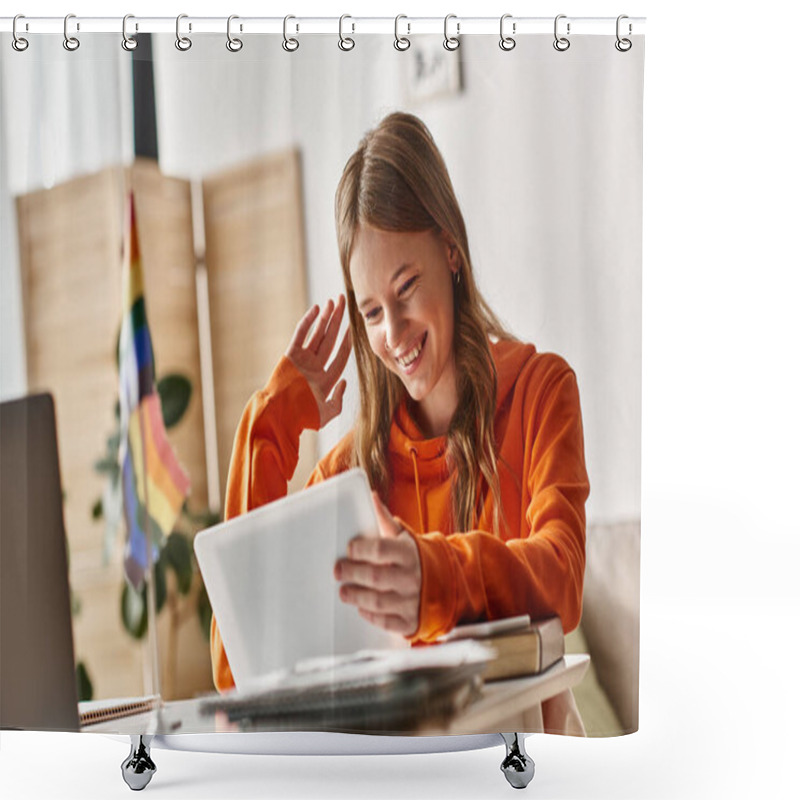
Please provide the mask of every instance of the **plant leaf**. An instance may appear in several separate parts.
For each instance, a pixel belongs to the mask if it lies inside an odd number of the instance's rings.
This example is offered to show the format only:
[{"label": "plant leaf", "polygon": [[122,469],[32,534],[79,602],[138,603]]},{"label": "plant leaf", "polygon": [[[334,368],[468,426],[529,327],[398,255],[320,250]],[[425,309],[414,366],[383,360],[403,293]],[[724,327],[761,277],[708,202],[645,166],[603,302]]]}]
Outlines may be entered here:
[{"label": "plant leaf", "polygon": [[116,457],[112,457],[108,455],[94,462],[94,467],[95,471],[102,474],[109,474],[113,476],[119,472],[119,466]]},{"label": "plant leaf", "polygon": [[76,680],[78,692],[78,701],[88,701],[93,699],[93,686],[86,667],[84,661],[79,661],[76,665]]},{"label": "plant leaf", "polygon": [[212,610],[205,586],[202,584],[197,601],[197,611],[200,625],[205,637],[207,641],[210,641],[210,627],[212,614]]},{"label": "plant leaf", "polygon": [[93,505],[91,512],[91,516],[93,520],[97,520],[103,517],[103,503],[102,498],[98,498]]},{"label": "plant leaf", "polygon": [[73,618],[77,617],[80,614],[82,606],[79,596],[75,594],[73,590],[70,587],[71,614]]},{"label": "plant leaf", "polygon": [[142,639],[147,629],[147,610],[144,598],[147,583],[143,583],[141,591],[135,589],[125,579],[121,599],[121,616],[126,631],[135,639]]},{"label": "plant leaf", "polygon": [[172,567],[176,575],[179,593],[186,595],[190,590],[193,576],[192,549],[191,543],[186,535],[175,530],[167,538],[166,544],[161,556],[166,560],[168,566]]},{"label": "plant leaf", "polygon": [[183,417],[188,407],[191,398],[192,390],[191,382],[185,376],[173,373],[165,376],[157,381],[157,388],[161,400],[162,412],[165,428],[169,429],[176,425]]},{"label": "plant leaf", "polygon": [[218,524],[222,519],[220,513],[206,508],[199,511],[190,510],[187,499],[185,502],[182,510],[187,519],[195,525],[199,525],[203,529]]},{"label": "plant leaf", "polygon": [[166,569],[163,558],[160,558],[153,566],[155,578],[155,589],[156,611],[157,615],[161,611],[165,603],[167,594],[166,573]]}]

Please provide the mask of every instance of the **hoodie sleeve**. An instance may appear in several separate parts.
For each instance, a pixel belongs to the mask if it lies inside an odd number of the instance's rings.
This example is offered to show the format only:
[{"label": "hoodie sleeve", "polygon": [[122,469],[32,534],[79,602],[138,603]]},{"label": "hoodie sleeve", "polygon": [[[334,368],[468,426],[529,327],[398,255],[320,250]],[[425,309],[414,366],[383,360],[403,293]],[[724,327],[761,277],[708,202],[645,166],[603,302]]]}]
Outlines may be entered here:
[{"label": "hoodie sleeve", "polygon": [[574,373],[559,359],[559,368],[553,371],[540,392],[533,391],[525,409],[523,439],[526,473],[520,477],[525,507],[520,530],[505,539],[483,530],[445,535],[438,533],[417,536],[422,572],[419,627],[411,642],[430,642],[461,622],[499,618],[526,613],[536,618],[557,613],[567,633],[580,622],[585,562],[585,502],[590,492],[584,457],[583,434],[578,388]]},{"label": "hoodie sleeve", "polygon": [[[319,429],[319,413],[315,398],[306,380],[287,357],[282,357],[265,387],[252,395],[243,413],[235,436],[229,468],[225,506],[225,519],[230,519],[286,495],[288,486],[298,462],[300,435],[304,429]],[[214,684],[218,690],[232,688],[234,682],[216,622],[212,615],[210,635],[210,646]],[[310,482],[315,482],[316,470]]]}]

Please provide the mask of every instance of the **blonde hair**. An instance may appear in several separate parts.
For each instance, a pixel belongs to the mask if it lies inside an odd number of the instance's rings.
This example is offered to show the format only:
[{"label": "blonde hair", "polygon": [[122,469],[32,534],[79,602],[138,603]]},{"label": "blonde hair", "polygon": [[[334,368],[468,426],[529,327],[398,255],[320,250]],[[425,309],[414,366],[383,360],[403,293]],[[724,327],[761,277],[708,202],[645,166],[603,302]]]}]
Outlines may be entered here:
[{"label": "blonde hair", "polygon": [[371,485],[386,499],[390,476],[386,457],[393,414],[406,392],[399,378],[388,370],[370,348],[363,319],[357,308],[350,270],[352,249],[360,224],[391,232],[441,231],[449,235],[457,248],[459,272],[454,283],[454,355],[456,364],[458,403],[447,433],[447,461],[455,479],[452,495],[453,531],[474,529],[490,490],[495,498],[493,525],[498,533],[502,516],[494,428],[498,379],[490,349],[490,335],[500,339],[511,339],[480,293],[473,276],[465,224],[443,159],[426,125],[414,115],[398,112],[389,115],[364,137],[344,168],[335,197],[337,237],[347,296],[348,310],[359,379],[360,405],[355,425],[353,463],[365,469]]}]

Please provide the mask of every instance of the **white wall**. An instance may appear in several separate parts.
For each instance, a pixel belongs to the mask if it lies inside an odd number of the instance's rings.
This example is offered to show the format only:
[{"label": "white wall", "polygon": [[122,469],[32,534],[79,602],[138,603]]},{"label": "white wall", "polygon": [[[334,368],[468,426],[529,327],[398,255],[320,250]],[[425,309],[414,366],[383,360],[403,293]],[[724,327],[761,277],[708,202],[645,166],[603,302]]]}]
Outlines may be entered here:
[{"label": "white wall", "polygon": [[[333,195],[344,164],[365,131],[389,111],[402,107],[420,115],[429,126],[447,162],[466,220],[479,284],[498,313],[517,336],[565,356],[577,371],[583,401],[587,457],[593,489],[588,508],[595,520],[640,516],[641,334],[641,46],[622,57],[603,37],[580,37],[580,56],[567,58],[555,52],[548,37],[529,38],[511,54],[499,51],[495,37],[472,37],[461,44],[464,91],[457,96],[411,105],[406,102],[404,77],[410,54],[396,52],[386,36],[359,36],[354,51],[342,55],[333,36],[304,37],[297,53],[285,54],[277,37],[249,37],[241,53],[227,53],[223,36],[203,35],[186,54],[176,50],[172,36],[162,35],[154,42],[160,157],[164,172],[195,179],[272,150],[297,145],[302,155],[311,303],[320,301],[342,290],[333,216]],[[343,416],[321,434],[321,448],[328,449],[350,425],[356,393],[350,390]],[[347,382],[356,385],[353,364]]]}]

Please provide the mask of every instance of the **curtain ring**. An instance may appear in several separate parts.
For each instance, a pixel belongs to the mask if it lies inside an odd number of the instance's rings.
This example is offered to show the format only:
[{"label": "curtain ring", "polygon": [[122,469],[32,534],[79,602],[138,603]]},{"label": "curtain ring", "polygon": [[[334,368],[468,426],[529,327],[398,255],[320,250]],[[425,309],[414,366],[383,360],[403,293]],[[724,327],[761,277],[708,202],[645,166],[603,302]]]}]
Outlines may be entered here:
[{"label": "curtain ring", "polygon": [[[395,37],[394,46],[396,50],[401,51],[408,50],[411,45],[410,39],[406,37],[401,37],[399,34],[399,21],[402,19],[407,19],[406,15],[402,14],[395,17]],[[408,22],[407,25],[408,32],[410,35],[410,25]]]},{"label": "curtain ring", "polygon": [[444,24],[444,39],[443,46],[449,51],[453,51],[459,48],[460,42],[458,38],[460,31],[460,23],[456,22],[456,36],[451,38],[448,34],[448,24],[450,19],[455,19],[457,18],[455,14],[449,14],[445,17]]},{"label": "curtain ring", "polygon": [[[73,19],[77,16],[74,14],[67,14],[64,19],[64,36],[63,47],[70,52],[77,50],[80,45],[80,41],[74,36],[69,36],[68,29],[68,23],[71,18]],[[76,29],[79,30],[79,24],[76,23]]]},{"label": "curtain ring", "polygon": [[[554,35],[555,39],[553,44],[554,48],[560,52],[563,52],[569,49],[571,42],[565,37],[559,36],[558,27],[559,20],[568,18],[565,14],[560,14],[555,17],[554,26]],[[570,33],[570,23],[567,21],[566,32],[568,36]]]},{"label": "curtain ring", "polygon": [[12,46],[15,51],[22,52],[28,48],[29,44],[28,40],[17,33],[17,23],[19,19],[25,19],[25,15],[18,14],[13,18],[12,29]]},{"label": "curtain ring", "polygon": [[[352,50],[355,45],[354,39],[350,37],[343,37],[343,24],[345,19],[353,19],[349,14],[343,14],[339,20],[339,40],[338,45],[339,49],[346,52]],[[355,30],[355,24],[351,22],[352,29],[353,34]]]},{"label": "curtain ring", "polygon": [[[615,48],[621,52],[626,52],[630,50],[632,46],[632,43],[630,39],[620,37],[620,24],[623,19],[629,19],[628,15],[620,15],[616,21],[616,37]],[[628,29],[629,36],[632,32],[632,27],[630,23],[628,25]]]},{"label": "curtain ring", "polygon": [[[500,20],[500,38],[499,47],[506,52],[513,50],[516,45],[515,39],[510,36],[506,36],[504,32],[504,24],[506,19],[512,19],[512,14],[504,14]],[[512,33],[516,33],[516,27],[515,23],[512,23]]]},{"label": "curtain ring", "polygon": [[291,15],[287,15],[284,19],[283,28],[283,39],[282,46],[285,51],[289,52],[293,52],[299,48],[299,42],[296,38],[288,37],[287,31],[288,27],[288,21],[296,19],[297,18]]},{"label": "curtain ring", "polygon": [[227,37],[226,48],[231,52],[237,52],[241,50],[243,46],[242,40],[231,35],[231,22],[235,19],[239,19],[238,15],[232,15],[228,17],[227,26]]},{"label": "curtain ring", "polygon": [[[183,52],[188,51],[192,45],[192,40],[188,37],[180,35],[180,23],[182,19],[188,18],[188,14],[179,14],[176,19],[176,38],[175,45],[177,49]],[[189,31],[191,31],[191,22],[189,25]]]},{"label": "curtain ring", "polygon": [[[123,17],[122,28],[122,40],[121,45],[124,50],[130,52],[136,49],[138,45],[138,42],[135,36],[129,36],[127,33],[127,20],[136,18],[131,14],[127,14]],[[138,23],[135,27],[138,32]]]}]

